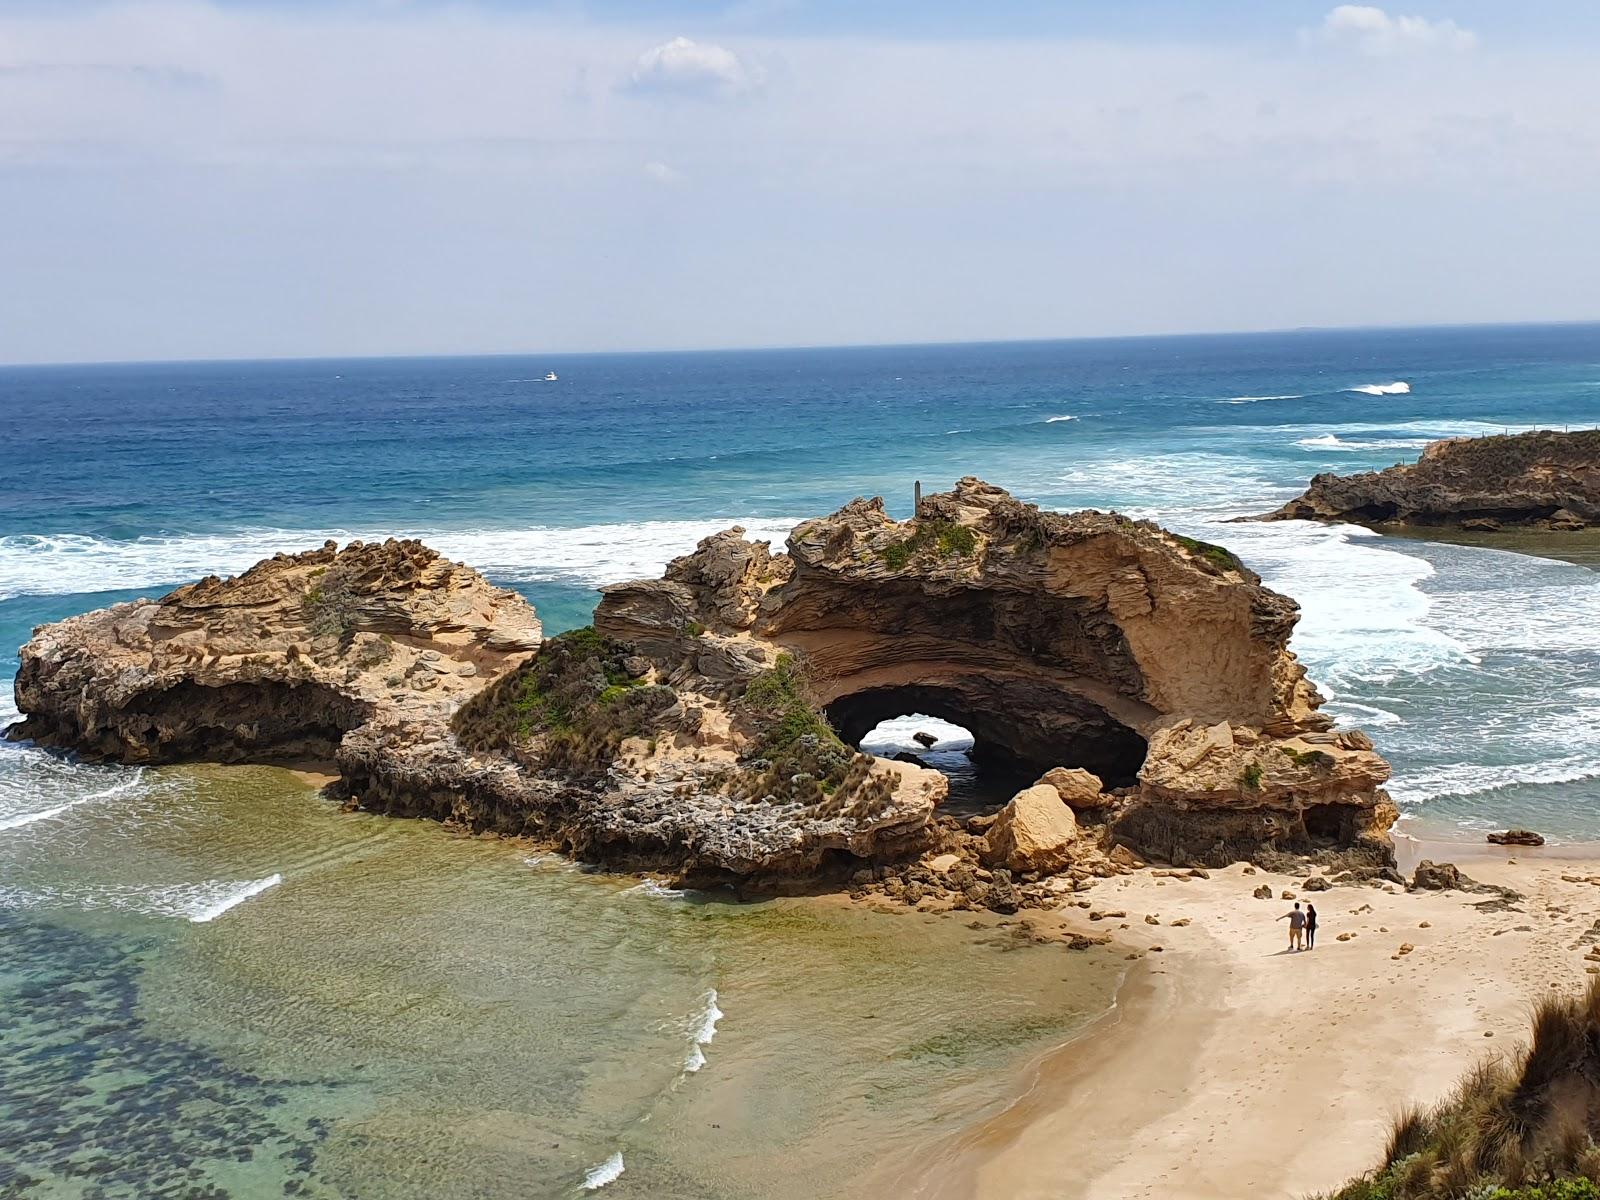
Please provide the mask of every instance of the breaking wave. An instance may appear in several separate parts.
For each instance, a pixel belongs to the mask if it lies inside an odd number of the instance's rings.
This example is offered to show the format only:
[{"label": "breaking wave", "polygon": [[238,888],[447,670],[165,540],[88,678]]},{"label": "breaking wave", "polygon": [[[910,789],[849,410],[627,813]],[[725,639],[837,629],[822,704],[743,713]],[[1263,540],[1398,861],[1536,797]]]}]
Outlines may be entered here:
[{"label": "breaking wave", "polygon": [[1047,424],[1074,421],[1078,419],[1075,415],[1064,414],[1047,417],[1043,423]]},{"label": "breaking wave", "polygon": [[1295,444],[1310,449],[1329,450],[1352,452],[1393,449],[1422,449],[1431,443],[1429,438],[1362,439],[1347,440],[1330,433],[1298,439]]},{"label": "breaking wave", "polygon": [[198,534],[118,540],[75,534],[16,534],[0,537],[0,601],[20,595],[60,595],[176,585],[210,574],[235,575],[273,554],[318,548],[327,540],[380,540],[388,536],[420,538],[442,553],[505,583],[574,580],[596,585],[657,574],[669,560],[692,550],[701,538],[740,524],[752,538],[782,542],[800,519],[727,517],[698,520],[603,524],[568,528],[540,527],[500,530],[382,530],[254,528],[223,534]]},{"label": "breaking wave", "polygon": [[116,885],[27,889],[0,885],[0,906],[19,908],[75,909],[83,911],[112,910],[156,917],[181,918],[197,924],[211,922],[282,881],[282,875],[274,875],[252,881],[211,880],[190,884],[158,885]]},{"label": "breaking wave", "polygon": [[136,768],[132,776],[110,787],[37,811],[12,814],[0,817],[0,831],[19,829],[37,822],[54,818],[82,805],[101,800],[127,794],[138,788],[143,777],[144,768]]},{"label": "breaking wave", "polygon": [[714,988],[707,991],[703,999],[703,1007],[690,1021],[691,1046],[684,1064],[685,1074],[699,1071],[707,1062],[703,1047],[710,1046],[715,1036],[717,1023],[726,1015],[718,1006],[718,994]]},{"label": "breaking wave", "polygon": [[1405,381],[1395,381],[1390,383],[1358,385],[1344,390],[1351,392],[1375,396],[1408,394],[1412,391],[1410,384]]},{"label": "breaking wave", "polygon": [[590,1169],[585,1175],[582,1185],[583,1189],[590,1191],[601,1189],[613,1182],[624,1173],[625,1169],[622,1153],[620,1151],[613,1154],[603,1162]]}]

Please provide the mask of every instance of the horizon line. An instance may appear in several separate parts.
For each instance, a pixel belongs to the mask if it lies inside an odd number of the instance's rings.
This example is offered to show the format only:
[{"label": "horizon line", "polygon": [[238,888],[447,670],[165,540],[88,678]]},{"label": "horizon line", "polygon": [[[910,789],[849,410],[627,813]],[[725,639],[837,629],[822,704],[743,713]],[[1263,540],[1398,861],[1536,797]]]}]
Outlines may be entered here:
[{"label": "horizon line", "polygon": [[917,349],[966,346],[1015,346],[1072,343],[1278,336],[1337,333],[1389,333],[1409,331],[1431,331],[1592,327],[1600,328],[1600,317],[1550,320],[1516,320],[1406,324],[1315,325],[1238,330],[1198,330],[1177,332],[913,341],[773,344],[746,346],[665,347],[603,350],[447,351],[404,353],[309,354],[208,357],[8,361],[0,362],[0,371],[27,369],[63,369],[93,367],[133,367],[284,363],[413,361],[464,359],[561,358],[624,356],[738,354],[838,350]]}]

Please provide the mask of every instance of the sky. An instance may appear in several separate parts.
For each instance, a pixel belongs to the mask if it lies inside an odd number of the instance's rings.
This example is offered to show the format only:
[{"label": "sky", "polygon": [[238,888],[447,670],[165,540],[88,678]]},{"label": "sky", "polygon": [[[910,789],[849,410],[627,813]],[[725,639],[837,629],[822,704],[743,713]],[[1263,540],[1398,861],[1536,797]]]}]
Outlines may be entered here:
[{"label": "sky", "polygon": [[1591,0],[1418,0],[1383,7],[1279,0],[553,0],[547,3],[480,0],[0,0],[0,362],[584,351],[1040,338],[1326,326],[1600,319],[1600,5]]}]

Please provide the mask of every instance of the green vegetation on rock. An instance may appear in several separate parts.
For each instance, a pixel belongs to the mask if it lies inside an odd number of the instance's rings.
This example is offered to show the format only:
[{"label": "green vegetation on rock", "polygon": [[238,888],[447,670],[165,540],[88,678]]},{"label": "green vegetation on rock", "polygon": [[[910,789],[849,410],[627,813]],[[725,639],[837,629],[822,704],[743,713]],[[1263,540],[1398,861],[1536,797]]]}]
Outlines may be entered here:
[{"label": "green vegetation on rock", "polygon": [[903,569],[921,552],[931,549],[942,558],[973,555],[977,548],[976,536],[970,528],[945,519],[929,519],[917,522],[916,530],[907,538],[889,544],[882,549],[881,556],[886,565],[897,571]]},{"label": "green vegetation on rock", "polygon": [[628,670],[628,648],[604,638],[589,626],[547,640],[533,659],[465,703],[452,720],[452,728],[464,744],[476,749],[508,752],[535,765],[587,772],[599,770],[613,758],[623,738],[656,734],[662,714],[677,701],[672,688],[647,684]]},{"label": "green vegetation on rock", "polygon": [[1245,767],[1241,773],[1240,782],[1244,789],[1254,791],[1259,790],[1263,779],[1263,770],[1259,763],[1252,762]]},{"label": "green vegetation on rock", "polygon": [[811,700],[803,666],[791,655],[781,654],[772,668],[753,678],[733,705],[736,718],[752,733],[752,745],[742,764],[746,769],[728,781],[733,794],[745,799],[770,798],[819,808],[823,815],[848,811],[859,815],[888,800],[894,787],[889,778],[871,775],[872,760],[843,743]]},{"label": "green vegetation on rock", "polygon": [[1239,571],[1243,569],[1242,563],[1232,552],[1221,546],[1178,534],[1173,534],[1174,539],[1192,553],[1198,555],[1215,566],[1224,570]]}]

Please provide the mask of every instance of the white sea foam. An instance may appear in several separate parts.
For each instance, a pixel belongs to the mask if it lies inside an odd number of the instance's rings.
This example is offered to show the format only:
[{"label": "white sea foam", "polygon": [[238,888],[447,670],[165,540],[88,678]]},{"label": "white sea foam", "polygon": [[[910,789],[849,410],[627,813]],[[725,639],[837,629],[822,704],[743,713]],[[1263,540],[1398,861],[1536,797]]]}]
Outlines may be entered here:
[{"label": "white sea foam", "polygon": [[688,892],[684,889],[674,889],[653,879],[648,879],[625,890],[624,894],[636,894],[658,899],[665,899],[674,900],[683,898]]},{"label": "white sea foam", "polygon": [[0,831],[19,829],[38,822],[54,818],[82,805],[101,800],[128,794],[139,787],[144,772],[143,768],[136,768],[130,777],[110,787],[38,811],[9,814],[0,818]]},{"label": "white sea foam", "polygon": [[658,574],[669,559],[690,552],[701,538],[738,524],[752,537],[782,543],[798,518],[727,518],[495,530],[348,530],[246,529],[227,534],[201,534],[116,540],[73,534],[17,534],[0,537],[0,600],[26,594],[54,595],[175,585],[209,574],[236,574],[274,553],[319,547],[324,541],[379,540],[387,536],[418,537],[448,556],[505,582],[575,581],[595,585]]},{"label": "white sea foam", "polygon": [[[890,756],[901,751],[916,753],[925,749],[958,750],[970,748],[974,743],[973,735],[963,727],[941,719],[920,714],[910,714],[883,721],[860,740],[861,747],[871,753]],[[925,747],[913,736],[920,732],[929,734],[937,738],[934,747]]]},{"label": "white sea foam", "polygon": [[709,989],[702,998],[703,1007],[690,1021],[691,1046],[684,1064],[684,1073],[698,1072],[707,1062],[703,1049],[714,1041],[717,1023],[726,1015],[718,1006],[718,995],[715,989]]},{"label": "white sea foam", "polygon": [[275,873],[267,877],[235,886],[213,901],[200,903],[183,913],[192,923],[208,923],[255,896],[282,883],[282,874]]},{"label": "white sea foam", "polygon": [[613,1182],[625,1172],[623,1154],[619,1151],[613,1154],[603,1162],[590,1169],[585,1175],[582,1185],[584,1190],[598,1190]]},{"label": "white sea foam", "polygon": [[255,896],[281,882],[281,875],[250,881],[210,880],[197,883],[158,885],[95,885],[61,886],[32,889],[17,887],[0,888],[0,905],[11,907],[122,911],[157,917],[182,918],[194,923],[208,923]]},{"label": "white sea foam", "polygon": [[1329,433],[1298,439],[1295,444],[1310,449],[1352,452],[1392,449],[1423,449],[1429,444],[1430,439],[1422,438],[1375,439],[1345,439]]},{"label": "white sea foam", "polygon": [[[1303,613],[1292,644],[1317,680],[1331,683],[1340,694],[1363,691],[1361,684],[1430,671],[1445,665],[1472,665],[1477,660],[1469,646],[1429,622],[1431,599],[1419,586],[1435,573],[1427,560],[1390,547],[1370,531],[1347,525],[1326,526],[1303,522],[1227,525],[1178,523],[1182,530],[1228,546],[1257,571],[1268,585],[1297,599]],[[1346,688],[1346,679],[1359,685]]]},{"label": "white sea foam", "polygon": [[1396,381],[1392,383],[1359,385],[1344,390],[1349,392],[1366,394],[1374,396],[1408,394],[1412,391],[1409,383],[1405,381]]},{"label": "white sea foam", "polygon": [[1488,765],[1471,762],[1459,762],[1398,774],[1386,787],[1397,804],[1414,807],[1436,799],[1482,796],[1505,791],[1521,786],[1561,784],[1600,779],[1600,764],[1591,756],[1572,756],[1553,760],[1531,763]]},{"label": "white sea foam", "polygon": [[1063,414],[1049,417],[1042,423],[1057,423],[1068,422],[1078,420],[1076,415]]}]

